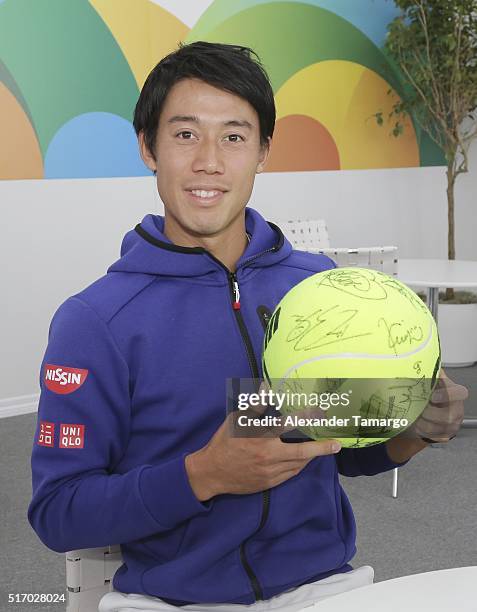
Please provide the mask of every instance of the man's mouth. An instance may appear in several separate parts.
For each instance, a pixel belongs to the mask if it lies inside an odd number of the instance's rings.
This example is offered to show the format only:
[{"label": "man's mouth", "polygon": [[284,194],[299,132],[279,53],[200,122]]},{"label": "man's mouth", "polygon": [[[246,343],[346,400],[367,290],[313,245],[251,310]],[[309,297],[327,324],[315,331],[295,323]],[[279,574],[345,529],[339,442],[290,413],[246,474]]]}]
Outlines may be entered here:
[{"label": "man's mouth", "polygon": [[217,195],[223,193],[220,191],[214,190],[210,191],[200,190],[191,190],[192,194],[202,198],[211,198],[216,196]]},{"label": "man's mouth", "polygon": [[205,190],[195,189],[186,191],[197,201],[206,203],[210,202],[214,202],[221,198],[224,194],[224,192],[219,190]]}]

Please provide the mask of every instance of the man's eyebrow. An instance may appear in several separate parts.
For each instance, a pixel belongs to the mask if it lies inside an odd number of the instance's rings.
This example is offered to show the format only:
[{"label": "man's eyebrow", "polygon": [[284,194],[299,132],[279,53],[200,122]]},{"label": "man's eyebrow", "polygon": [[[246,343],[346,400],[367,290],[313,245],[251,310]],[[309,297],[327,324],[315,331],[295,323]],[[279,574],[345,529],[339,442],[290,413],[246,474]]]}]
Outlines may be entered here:
[{"label": "man's eyebrow", "polygon": [[246,120],[230,120],[223,123],[225,126],[240,127],[244,127],[249,129],[253,128],[252,124]]},{"label": "man's eyebrow", "polygon": [[[199,117],[192,115],[175,115],[168,120],[168,124],[186,122],[190,122],[199,124],[200,122]],[[249,121],[245,120],[231,119],[233,120],[224,121],[223,124],[224,126],[239,127],[243,127],[248,129],[252,129],[253,127]]]},{"label": "man's eyebrow", "polygon": [[190,122],[199,123],[199,120],[197,116],[187,115],[175,115],[168,120],[168,124],[169,123]]}]

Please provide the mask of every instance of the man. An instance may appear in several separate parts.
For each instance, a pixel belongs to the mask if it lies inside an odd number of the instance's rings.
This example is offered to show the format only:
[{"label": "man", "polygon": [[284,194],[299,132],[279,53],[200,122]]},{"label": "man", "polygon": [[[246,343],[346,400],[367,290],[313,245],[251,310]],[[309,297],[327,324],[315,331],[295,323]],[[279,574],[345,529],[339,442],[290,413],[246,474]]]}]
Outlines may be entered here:
[{"label": "man", "polygon": [[[279,438],[261,439],[231,437],[225,412],[225,381],[229,378],[258,378],[265,317],[292,286],[315,273],[334,266],[327,257],[294,252],[277,227],[268,223],[255,211],[245,208],[252,191],[255,175],[265,167],[275,122],[273,93],[264,71],[247,48],[200,42],[183,47],[162,60],[149,75],[136,106],[134,122],[143,161],[157,176],[157,187],[165,208],[164,218],[149,214],[123,241],[121,256],[105,276],[65,302],[54,316],[42,369],[42,392],[32,461],[34,494],[27,517],[43,542],[56,552],[121,543],[124,563],[113,578],[116,591],[103,597],[99,610],[169,610],[181,605],[188,610],[233,610],[252,604],[252,609],[296,610],[313,601],[373,581],[372,567],[354,569],[348,564],[355,553],[355,524],[350,504],[338,481],[337,472],[350,476],[375,474],[401,465],[428,444],[419,439],[398,439],[363,449],[341,449],[335,441],[312,441],[285,445]],[[460,423],[461,402],[448,402],[437,420],[442,441],[454,435]]]}]

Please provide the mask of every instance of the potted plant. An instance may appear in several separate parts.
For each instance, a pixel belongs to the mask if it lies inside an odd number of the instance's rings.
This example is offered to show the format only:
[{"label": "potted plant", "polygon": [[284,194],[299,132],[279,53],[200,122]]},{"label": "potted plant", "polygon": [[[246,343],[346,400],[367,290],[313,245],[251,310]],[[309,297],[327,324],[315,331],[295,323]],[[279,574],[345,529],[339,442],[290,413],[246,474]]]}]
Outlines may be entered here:
[{"label": "potted plant", "polygon": [[[403,84],[402,96],[393,106],[388,118],[392,123],[392,134],[398,138],[403,132],[403,118],[408,114],[443,151],[447,165],[448,239],[448,259],[455,260],[455,183],[460,174],[468,171],[468,150],[477,133],[477,0],[393,0],[401,12],[389,25],[385,48],[390,60],[399,68]],[[477,360],[477,341],[469,343],[469,330],[477,330],[477,295],[470,292],[456,292],[451,286],[439,298],[439,328],[444,363],[451,365],[469,365]],[[379,125],[383,125],[383,112],[374,114]],[[463,328],[459,337],[459,326]]]}]

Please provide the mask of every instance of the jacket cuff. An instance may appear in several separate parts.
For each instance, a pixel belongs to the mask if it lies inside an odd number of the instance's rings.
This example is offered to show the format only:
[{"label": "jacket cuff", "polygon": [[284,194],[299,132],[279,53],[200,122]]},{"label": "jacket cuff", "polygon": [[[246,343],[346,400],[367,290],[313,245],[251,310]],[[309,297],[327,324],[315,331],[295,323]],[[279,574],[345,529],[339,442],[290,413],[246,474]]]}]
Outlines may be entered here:
[{"label": "jacket cuff", "polygon": [[141,473],[139,481],[139,488],[144,504],[154,519],[165,529],[171,529],[182,522],[199,513],[208,512],[212,506],[213,501],[200,502],[195,495],[190,484],[185,465],[186,453],[181,456],[156,466],[147,466]]},{"label": "jacket cuff", "polygon": [[393,469],[397,467],[400,467],[408,463],[409,459],[401,463],[396,463],[391,460],[387,451],[386,443],[383,443],[366,447],[359,449],[355,449],[356,455],[361,471],[363,475],[373,475]]}]

